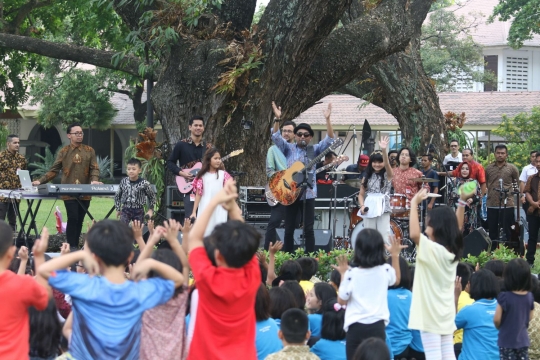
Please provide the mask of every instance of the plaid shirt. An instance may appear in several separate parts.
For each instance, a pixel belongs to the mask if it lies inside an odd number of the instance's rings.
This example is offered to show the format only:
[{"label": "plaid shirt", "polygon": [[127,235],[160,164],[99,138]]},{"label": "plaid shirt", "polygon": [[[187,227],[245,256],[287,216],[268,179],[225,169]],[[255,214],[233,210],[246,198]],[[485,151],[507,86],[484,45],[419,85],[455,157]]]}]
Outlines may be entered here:
[{"label": "plaid shirt", "polygon": [[[279,130],[272,134],[271,138],[274,143],[281,151],[285,156],[287,160],[287,167],[291,167],[294,162],[299,161],[305,164],[306,154],[306,148],[299,147],[294,143],[289,143],[281,136],[281,132]],[[308,187],[305,192],[302,198],[312,199],[317,197],[317,188],[315,178],[315,166],[312,166],[308,171],[308,178],[312,181],[313,187],[312,189]],[[313,145],[314,151],[314,155],[317,156],[331,145],[334,139],[327,136],[317,144]]]}]

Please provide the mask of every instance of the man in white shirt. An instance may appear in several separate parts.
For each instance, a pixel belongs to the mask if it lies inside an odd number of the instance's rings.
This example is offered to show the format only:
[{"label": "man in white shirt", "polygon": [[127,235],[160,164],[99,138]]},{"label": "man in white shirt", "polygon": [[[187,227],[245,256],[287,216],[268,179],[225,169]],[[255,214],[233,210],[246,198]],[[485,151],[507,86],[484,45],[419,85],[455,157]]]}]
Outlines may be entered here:
[{"label": "man in white shirt", "polygon": [[523,193],[527,180],[529,176],[537,174],[538,171],[535,164],[536,162],[536,157],[537,151],[535,150],[530,152],[530,164],[525,166],[522,171],[519,178],[520,182],[520,185],[521,201],[524,205],[526,202],[525,194]]},{"label": "man in white shirt", "polygon": [[446,156],[445,157],[443,161],[443,165],[448,166],[448,170],[451,171],[455,169],[462,161],[462,155],[460,151],[459,150],[459,144],[458,140],[454,139],[453,138],[450,142],[450,149],[451,153]]}]

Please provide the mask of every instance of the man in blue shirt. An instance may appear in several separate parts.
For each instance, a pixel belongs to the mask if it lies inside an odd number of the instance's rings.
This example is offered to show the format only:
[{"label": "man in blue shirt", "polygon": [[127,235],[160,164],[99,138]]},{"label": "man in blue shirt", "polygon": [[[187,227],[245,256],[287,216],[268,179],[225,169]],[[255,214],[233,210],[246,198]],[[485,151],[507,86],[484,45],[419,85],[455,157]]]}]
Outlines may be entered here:
[{"label": "man in blue shirt", "polygon": [[369,156],[364,154],[360,154],[358,158],[358,160],[357,164],[353,164],[346,167],[345,171],[348,172],[353,172],[358,173],[358,175],[354,175],[350,174],[343,175],[342,181],[343,179],[343,181],[351,179],[362,179],[365,175],[365,170],[367,167],[369,163]]},{"label": "man in blue shirt", "polygon": [[[421,170],[424,177],[432,179],[437,180],[436,182],[432,182],[428,183],[430,188],[430,193],[438,194],[439,188],[439,178],[437,172],[432,167],[433,156],[431,154],[427,154],[422,156],[421,162],[422,168]],[[424,200],[423,207],[430,211],[433,207],[435,202],[435,197],[433,197],[428,200]]]},{"label": "man in blue shirt", "polygon": [[[294,241],[295,219],[303,207],[303,200],[305,199],[304,227],[305,237],[305,248],[306,252],[314,252],[315,248],[314,223],[314,202],[317,195],[317,188],[315,178],[315,165],[307,171],[308,181],[312,185],[312,189],[309,185],[302,195],[293,204],[286,206],[285,228],[284,245],[283,250],[292,253],[294,250]],[[273,111],[275,116],[273,129],[271,138],[275,145],[280,149],[287,159],[287,167],[290,167],[294,162],[299,161],[306,164],[310,161],[308,158],[308,147],[313,137],[314,133],[309,124],[301,123],[294,128],[294,132],[296,143],[290,143],[284,140],[279,129],[281,114],[281,108],[272,102]],[[330,103],[327,109],[323,111],[326,120],[327,132],[327,136],[317,144],[313,145],[313,155],[317,156],[331,145],[334,139],[334,134],[330,119],[332,104]]]}]

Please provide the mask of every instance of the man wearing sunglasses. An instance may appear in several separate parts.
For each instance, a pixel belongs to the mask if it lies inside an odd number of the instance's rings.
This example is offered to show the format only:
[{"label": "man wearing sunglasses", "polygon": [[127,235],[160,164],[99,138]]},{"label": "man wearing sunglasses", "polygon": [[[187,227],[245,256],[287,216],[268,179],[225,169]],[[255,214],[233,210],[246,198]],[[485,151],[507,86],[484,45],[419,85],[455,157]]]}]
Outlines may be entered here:
[{"label": "man wearing sunglasses", "polygon": [[[309,124],[303,123],[297,125],[294,129],[295,139],[296,143],[289,143],[283,139],[279,130],[281,114],[281,108],[272,102],[273,111],[275,116],[271,139],[282,152],[287,160],[287,167],[290,167],[294,162],[299,161],[306,164],[310,161],[310,157],[316,157],[331,145],[334,140],[334,134],[330,119],[333,104],[329,103],[327,109],[323,110],[323,114],[326,120],[327,136],[317,144],[310,145],[314,133]],[[306,252],[314,252],[315,248],[315,240],[313,227],[314,223],[314,211],[315,199],[317,196],[317,188],[315,178],[315,165],[307,171],[308,182],[312,187],[308,186],[303,195],[296,200],[293,204],[286,206],[285,227],[284,245],[283,251],[292,253],[294,250],[294,241],[295,219],[303,207],[303,199],[306,201],[304,214],[305,248]]]}]

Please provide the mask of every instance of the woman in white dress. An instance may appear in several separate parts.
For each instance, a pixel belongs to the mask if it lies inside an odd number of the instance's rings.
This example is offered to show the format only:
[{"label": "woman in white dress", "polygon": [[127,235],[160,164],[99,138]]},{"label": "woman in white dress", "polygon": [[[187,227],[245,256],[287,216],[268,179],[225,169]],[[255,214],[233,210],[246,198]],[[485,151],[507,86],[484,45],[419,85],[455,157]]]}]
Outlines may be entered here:
[{"label": "woman in white dress", "polygon": [[[202,212],[214,196],[221,191],[225,183],[232,178],[224,169],[219,151],[215,148],[209,148],[203,156],[202,168],[197,174],[193,184],[193,188],[196,195],[193,211],[190,218],[194,218],[198,212]],[[207,227],[204,236],[208,236],[217,225],[227,221],[228,212],[220,206],[215,209]]]}]

